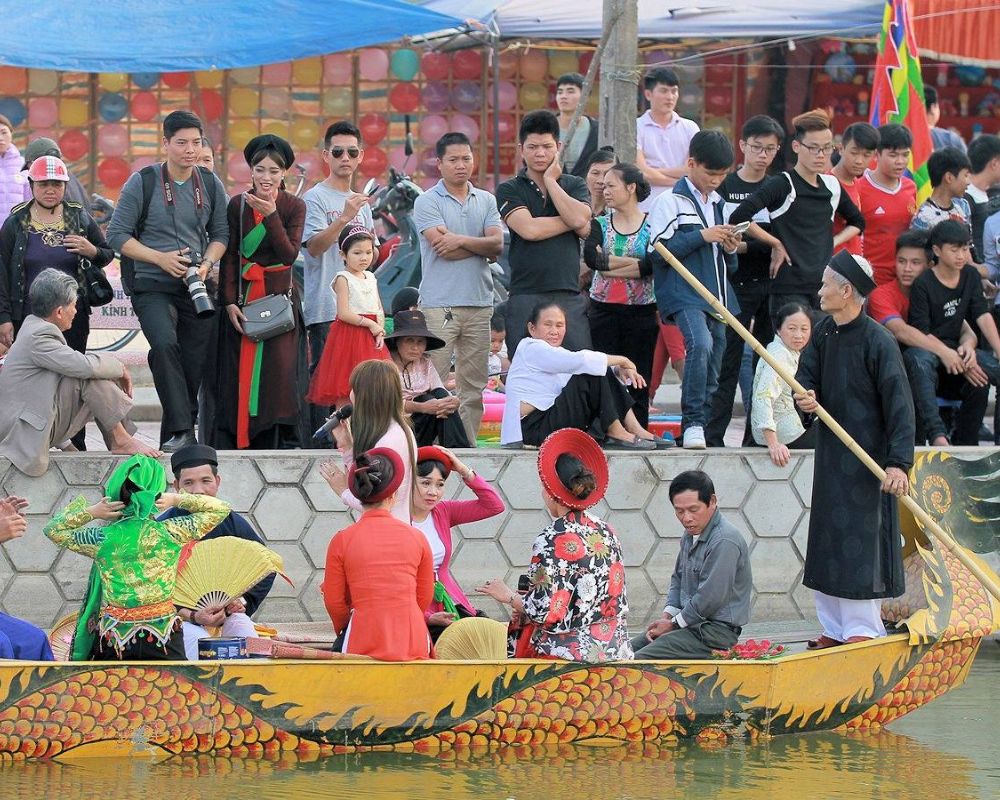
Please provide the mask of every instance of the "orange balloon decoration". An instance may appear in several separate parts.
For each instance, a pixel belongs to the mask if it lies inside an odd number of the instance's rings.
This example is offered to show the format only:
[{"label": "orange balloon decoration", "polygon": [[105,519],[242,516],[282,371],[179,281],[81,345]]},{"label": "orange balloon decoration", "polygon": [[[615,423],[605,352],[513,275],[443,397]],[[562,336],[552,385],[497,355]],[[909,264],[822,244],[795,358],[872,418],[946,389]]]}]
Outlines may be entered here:
[{"label": "orange balloon decoration", "polygon": [[159,110],[158,100],[154,94],[144,90],[133,95],[131,103],[132,116],[136,119],[143,122],[149,122],[156,118]]},{"label": "orange balloon decoration", "polygon": [[117,157],[110,157],[102,160],[97,169],[97,174],[100,181],[105,187],[116,189],[120,188],[128,178],[130,174],[130,166],[124,159]]},{"label": "orange balloon decoration", "polygon": [[0,95],[13,95],[22,94],[26,91],[28,83],[27,72],[26,68],[16,67],[4,66],[0,68]]},{"label": "orange balloon decoration", "polygon": [[165,72],[161,74],[161,79],[166,86],[172,89],[181,89],[185,88],[189,85],[191,77],[191,73],[187,72]]},{"label": "orange balloon decoration", "polygon": [[522,80],[536,82],[545,80],[548,70],[548,57],[544,51],[536,49],[528,49],[521,55],[519,66]]},{"label": "orange balloon decoration", "polygon": [[69,130],[60,137],[58,144],[65,159],[71,161],[79,160],[89,153],[90,147],[89,137],[83,131],[77,130]]}]

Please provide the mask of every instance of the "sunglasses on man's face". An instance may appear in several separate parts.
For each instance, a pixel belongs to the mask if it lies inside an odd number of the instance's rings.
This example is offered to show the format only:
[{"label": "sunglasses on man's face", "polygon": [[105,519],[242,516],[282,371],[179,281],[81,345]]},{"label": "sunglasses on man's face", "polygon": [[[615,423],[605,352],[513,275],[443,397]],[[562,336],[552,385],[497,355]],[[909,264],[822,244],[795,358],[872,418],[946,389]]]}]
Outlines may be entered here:
[{"label": "sunglasses on man's face", "polygon": [[331,147],[329,151],[332,157],[336,159],[342,158],[345,153],[352,159],[358,158],[360,154],[360,149],[356,147],[350,147],[346,148],[342,147]]}]

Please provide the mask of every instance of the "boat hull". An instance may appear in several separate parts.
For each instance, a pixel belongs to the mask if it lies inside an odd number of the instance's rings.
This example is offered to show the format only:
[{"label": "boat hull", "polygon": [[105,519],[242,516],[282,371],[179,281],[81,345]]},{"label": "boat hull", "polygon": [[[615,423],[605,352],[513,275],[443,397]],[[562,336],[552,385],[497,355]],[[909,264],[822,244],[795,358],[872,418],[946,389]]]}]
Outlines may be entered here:
[{"label": "boat hull", "polygon": [[585,665],[551,661],[375,663],[371,662],[237,661],[224,663],[48,664],[11,663],[0,666],[0,761],[74,756],[211,754],[249,758],[290,752],[313,756],[370,750],[428,752],[568,743],[603,744],[646,742],[665,745],[686,739],[711,742],[822,730],[872,731],[938,697],[964,680],[980,642],[978,637],[912,646],[904,634],[880,640],[765,662],[719,661]]}]

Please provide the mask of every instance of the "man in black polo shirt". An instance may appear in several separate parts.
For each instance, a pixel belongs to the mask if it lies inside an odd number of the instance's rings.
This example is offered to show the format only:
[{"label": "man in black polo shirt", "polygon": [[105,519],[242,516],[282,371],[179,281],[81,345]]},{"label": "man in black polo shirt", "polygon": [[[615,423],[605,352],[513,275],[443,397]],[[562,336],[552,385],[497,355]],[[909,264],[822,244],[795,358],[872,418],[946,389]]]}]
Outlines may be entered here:
[{"label": "man in black polo shirt", "polygon": [[572,350],[590,348],[591,342],[584,302],[578,290],[580,263],[579,239],[589,234],[591,220],[590,195],[584,180],[561,172],[558,118],[550,111],[540,110],[528,113],[521,122],[519,134],[520,149],[525,166],[516,177],[501,184],[496,193],[499,212],[510,230],[509,260],[511,271],[510,295],[506,307],[506,341],[508,352],[513,358],[518,343],[526,336],[526,325],[532,310],[539,302],[558,302],[566,313],[567,328],[563,346]]}]

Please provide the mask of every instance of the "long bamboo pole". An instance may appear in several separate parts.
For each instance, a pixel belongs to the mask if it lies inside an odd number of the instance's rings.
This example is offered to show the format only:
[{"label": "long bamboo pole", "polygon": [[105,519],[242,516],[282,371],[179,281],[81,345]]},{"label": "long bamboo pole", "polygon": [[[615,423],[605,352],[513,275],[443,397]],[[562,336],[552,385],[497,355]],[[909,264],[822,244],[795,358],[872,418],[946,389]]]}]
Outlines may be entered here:
[{"label": "long bamboo pole", "polygon": [[[667,262],[751,347],[796,393],[805,393],[805,389],[786,368],[771,355],[766,349],[726,307],[659,241],[654,246],[656,250]],[[903,504],[943,546],[947,548],[983,585],[996,599],[1000,600],[1000,586],[995,577],[984,571],[954,539],[908,494],[900,498]],[[886,472],[822,406],[818,405],[814,413],[867,468],[881,481],[885,480]]]}]

